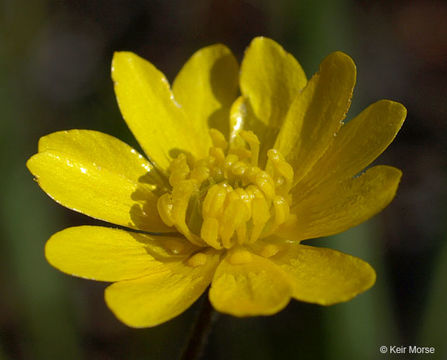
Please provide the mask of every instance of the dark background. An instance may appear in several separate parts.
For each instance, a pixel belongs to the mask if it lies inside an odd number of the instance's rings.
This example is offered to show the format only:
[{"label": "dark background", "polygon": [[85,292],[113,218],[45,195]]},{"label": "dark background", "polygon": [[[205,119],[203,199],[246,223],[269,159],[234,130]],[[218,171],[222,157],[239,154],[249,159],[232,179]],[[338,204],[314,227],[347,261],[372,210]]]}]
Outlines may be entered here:
[{"label": "dark background", "polygon": [[0,0],[0,196],[0,359],[177,359],[187,341],[191,326],[197,314],[198,304],[179,317],[156,328],[140,330],[130,329],[116,320],[103,301],[104,284],[69,277],[58,272],[46,263],[43,253],[44,244],[50,235],[68,226],[99,223],[60,207],[40,190],[25,167],[26,159],[36,152],[39,137],[58,130],[77,128],[95,129],[111,134],[137,146],[121,117],[115,100],[109,73],[113,50],[131,50],[148,59],[172,79],[191,54],[201,47],[218,42],[228,45],[240,60],[251,39],[259,35],[271,37],[280,43],[300,61],[309,77],[316,71],[321,60],[332,51],[343,50],[357,63],[358,80],[349,119],[371,103],[383,98],[399,101],[408,108],[408,117],[398,137],[378,162],[402,168],[404,175],[397,196],[386,210],[366,223],[337,236],[309,242],[338,249],[365,259],[377,270],[378,280],[373,288],[350,302],[326,308],[292,301],[286,309],[275,316],[241,319],[220,315],[205,352],[205,359],[393,359],[414,357],[379,354],[380,345],[402,345],[435,346],[436,355],[424,355],[424,359],[447,359],[447,313],[444,307],[447,303],[446,180],[447,120],[447,3],[443,1],[265,0],[126,1],[110,0]]}]

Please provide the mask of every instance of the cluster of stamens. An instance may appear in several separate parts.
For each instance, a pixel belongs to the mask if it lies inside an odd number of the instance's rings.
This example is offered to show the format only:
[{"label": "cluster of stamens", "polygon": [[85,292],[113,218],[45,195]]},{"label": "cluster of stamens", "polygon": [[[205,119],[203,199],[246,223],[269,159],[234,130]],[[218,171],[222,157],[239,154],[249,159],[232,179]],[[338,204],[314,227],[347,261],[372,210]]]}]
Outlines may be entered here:
[{"label": "cluster of stamens", "polygon": [[169,170],[169,180],[172,190],[159,198],[157,206],[161,218],[167,226],[173,226],[191,242],[199,246],[210,246],[216,249],[229,249],[237,244],[241,245],[253,243],[258,239],[271,234],[288,219],[291,200],[289,193],[293,179],[293,169],[276,149],[270,149],[267,153],[267,164],[264,171],[258,167],[259,157],[259,140],[252,131],[242,131],[228,144],[222,133],[215,129],[210,129],[213,145],[209,151],[209,156],[196,160],[182,153],[172,161]]}]

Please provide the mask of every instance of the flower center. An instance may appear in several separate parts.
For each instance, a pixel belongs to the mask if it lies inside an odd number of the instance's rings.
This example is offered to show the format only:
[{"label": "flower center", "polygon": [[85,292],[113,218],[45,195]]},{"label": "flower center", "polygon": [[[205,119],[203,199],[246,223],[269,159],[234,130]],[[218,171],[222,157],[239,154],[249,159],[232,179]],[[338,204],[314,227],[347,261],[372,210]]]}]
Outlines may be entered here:
[{"label": "flower center", "polygon": [[159,198],[157,206],[161,218],[167,226],[173,226],[195,245],[202,246],[210,246],[216,249],[229,249],[236,245],[248,244],[271,234],[288,219],[291,200],[289,193],[293,178],[293,169],[276,149],[271,149],[267,152],[268,160],[265,170],[258,168],[259,140],[252,131],[242,131],[234,137],[229,145],[221,132],[211,128],[210,133],[213,144],[206,158],[196,160],[182,153],[170,163],[168,180],[173,189]]}]

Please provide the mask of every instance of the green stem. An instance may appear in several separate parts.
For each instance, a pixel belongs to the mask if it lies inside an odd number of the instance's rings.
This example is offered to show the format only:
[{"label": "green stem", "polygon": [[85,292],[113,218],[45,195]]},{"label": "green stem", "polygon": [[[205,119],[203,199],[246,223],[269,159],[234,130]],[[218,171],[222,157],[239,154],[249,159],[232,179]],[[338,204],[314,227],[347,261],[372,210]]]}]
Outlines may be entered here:
[{"label": "green stem", "polygon": [[202,356],[205,348],[214,323],[217,320],[218,314],[213,308],[206,294],[201,306],[200,312],[191,332],[190,338],[182,355],[181,360],[199,360]]}]

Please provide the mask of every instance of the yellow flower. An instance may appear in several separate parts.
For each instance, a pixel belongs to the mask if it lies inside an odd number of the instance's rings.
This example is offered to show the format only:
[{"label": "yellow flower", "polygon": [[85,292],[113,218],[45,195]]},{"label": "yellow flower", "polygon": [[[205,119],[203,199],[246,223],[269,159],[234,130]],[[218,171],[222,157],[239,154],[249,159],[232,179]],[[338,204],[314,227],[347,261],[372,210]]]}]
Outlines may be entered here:
[{"label": "yellow flower", "polygon": [[345,53],[335,52],[322,61],[319,72],[308,81],[298,62],[272,40],[260,37],[254,39],[246,51],[240,69],[232,53],[223,45],[208,46],[195,53],[180,71],[171,88],[163,74],[150,63],[130,52],[115,53],[111,71],[117,99],[123,116],[148,158],[117,139],[99,132],[87,130],[62,131],[40,138],[38,152],[26,163],[42,189],[59,203],[78,212],[125,227],[130,230],[92,226],[71,227],[55,234],[46,243],[45,254],[50,264],[68,274],[95,280],[113,282],[105,291],[105,301],[119,319],[132,327],[148,327],[160,324],[182,313],[210,286],[209,299],[216,310],[237,316],[271,315],[283,309],[291,299],[326,305],[346,301],[371,287],[375,281],[375,272],[365,261],[333,250],[303,245],[302,240],[336,234],[363,222],[384,208],[394,197],[401,175],[400,170],[387,166],[375,166],[360,174],[391,142],[404,121],[406,110],[401,104],[386,100],[376,102],[346,124],[342,122],[349,107],[356,76],[355,64]]}]

